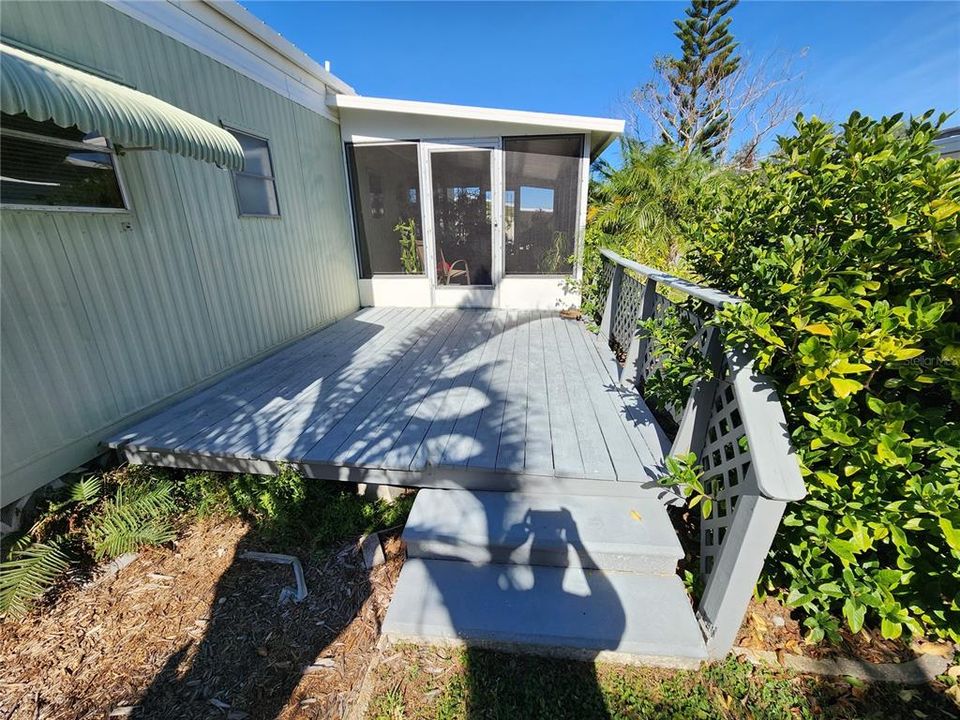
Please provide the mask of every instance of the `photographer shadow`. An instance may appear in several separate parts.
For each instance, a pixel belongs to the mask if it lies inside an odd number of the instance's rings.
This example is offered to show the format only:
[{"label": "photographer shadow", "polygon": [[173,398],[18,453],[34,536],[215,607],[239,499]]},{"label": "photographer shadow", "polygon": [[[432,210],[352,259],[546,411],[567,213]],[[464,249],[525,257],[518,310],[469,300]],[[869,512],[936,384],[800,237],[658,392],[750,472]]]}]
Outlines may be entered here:
[{"label": "photographer shadow", "polygon": [[[465,582],[456,570],[464,558],[445,558],[460,561],[430,564],[432,583],[437,589],[456,635],[465,643],[465,666],[468,686],[467,713],[469,718],[520,717],[534,706],[551,718],[583,717],[584,708],[590,708],[589,718],[609,717],[593,663],[603,651],[617,651],[627,623],[621,599],[604,572],[599,569],[584,544],[577,523],[568,508],[526,510],[520,521],[513,522],[497,509],[485,504],[490,553],[488,561],[473,565],[474,582]],[[525,657],[491,651],[523,652],[555,657],[571,681],[546,693],[539,678],[516,682],[523,673],[536,672],[537,662]],[[584,662],[571,663],[570,658]]]}]

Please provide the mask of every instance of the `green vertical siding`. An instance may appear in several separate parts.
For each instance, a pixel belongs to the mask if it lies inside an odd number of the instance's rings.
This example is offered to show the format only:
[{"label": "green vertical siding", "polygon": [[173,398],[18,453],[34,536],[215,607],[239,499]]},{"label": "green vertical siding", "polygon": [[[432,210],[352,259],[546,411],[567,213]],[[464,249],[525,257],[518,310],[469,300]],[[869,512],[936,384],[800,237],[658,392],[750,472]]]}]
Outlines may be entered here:
[{"label": "green vertical siding", "polygon": [[2,277],[0,305],[0,402],[2,406],[2,501],[4,505],[90,458],[106,433],[170,398],[352,311],[359,303],[338,126],[202,54],[100,3],[3,3],[3,35],[105,72],[213,122],[221,121],[269,138],[282,218],[238,218],[231,175],[211,165],[159,152],[132,152],[118,160],[132,208],[129,215],[4,211],[0,220]]}]

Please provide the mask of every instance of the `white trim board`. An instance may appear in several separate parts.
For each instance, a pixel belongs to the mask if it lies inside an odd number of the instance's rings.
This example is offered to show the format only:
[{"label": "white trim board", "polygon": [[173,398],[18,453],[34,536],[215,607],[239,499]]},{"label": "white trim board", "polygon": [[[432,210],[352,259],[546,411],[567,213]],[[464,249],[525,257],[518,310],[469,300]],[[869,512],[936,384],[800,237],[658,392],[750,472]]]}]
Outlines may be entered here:
[{"label": "white trim board", "polygon": [[360,306],[365,307],[385,306],[392,307],[411,307],[426,308],[433,307],[430,280],[425,276],[377,276],[371,279],[359,279]]},{"label": "white trim board", "polygon": [[353,93],[353,89],[289,43],[235,2],[208,2],[169,0],[142,2],[135,0],[103,0],[110,7],[192,48],[238,72],[273,91],[335,122],[339,119],[328,108],[326,100],[328,93]]},{"label": "white trim board", "polygon": [[[595,157],[624,131],[625,121],[618,119],[591,117],[469,106],[336,94],[328,97],[327,103],[340,111],[345,140],[359,142],[400,137],[405,133],[407,138],[450,137],[464,137],[465,128],[471,138],[485,133],[489,136],[500,136],[522,131],[529,134],[582,133],[591,135],[591,154]],[[343,118],[350,118],[351,129],[347,129]],[[419,129],[418,133],[411,135],[413,129]]]},{"label": "white trim board", "polygon": [[451,285],[433,288],[427,276],[392,276],[380,275],[370,279],[359,279],[361,306],[414,307],[472,307],[502,309],[555,311],[571,307],[580,307],[580,292],[570,285],[568,277],[505,276],[495,288],[471,287]]}]

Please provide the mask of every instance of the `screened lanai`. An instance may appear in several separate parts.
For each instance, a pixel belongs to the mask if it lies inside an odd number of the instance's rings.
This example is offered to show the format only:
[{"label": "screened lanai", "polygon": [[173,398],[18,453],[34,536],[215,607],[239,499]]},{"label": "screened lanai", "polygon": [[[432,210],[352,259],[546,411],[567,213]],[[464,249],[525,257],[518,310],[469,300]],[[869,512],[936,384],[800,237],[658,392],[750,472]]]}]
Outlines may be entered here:
[{"label": "screened lanai", "polygon": [[457,106],[352,96],[336,96],[349,179],[362,305],[368,306],[465,307],[554,310],[579,304],[575,282],[580,276],[590,162],[624,129],[619,120]]}]

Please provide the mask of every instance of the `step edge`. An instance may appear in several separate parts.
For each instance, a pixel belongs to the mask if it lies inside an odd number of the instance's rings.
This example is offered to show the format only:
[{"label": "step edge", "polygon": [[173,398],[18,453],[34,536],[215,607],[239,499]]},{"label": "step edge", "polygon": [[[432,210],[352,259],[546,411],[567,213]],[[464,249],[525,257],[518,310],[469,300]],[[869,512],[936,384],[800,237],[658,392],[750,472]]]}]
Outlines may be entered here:
[{"label": "step edge", "polygon": [[[590,541],[588,550],[592,552],[615,553],[627,556],[657,555],[679,559],[685,556],[679,541],[674,537],[674,542],[654,543],[632,543],[597,541]],[[427,541],[441,543],[455,547],[466,547],[492,548],[505,547],[506,543],[499,541],[490,542],[488,538],[468,535],[443,535],[432,532],[424,532],[414,529],[405,529],[401,538],[408,544]],[[541,547],[541,549],[570,547],[570,542],[559,542]]]},{"label": "step edge", "polygon": [[518,654],[560,659],[568,659],[585,662],[643,667],[659,667],[675,669],[697,669],[710,658],[705,653],[695,658],[691,656],[659,655],[648,656],[609,650],[595,651],[581,651],[576,648],[556,648],[534,645],[518,645],[510,642],[472,641],[468,642],[458,638],[432,637],[425,637],[399,633],[390,633],[384,632],[382,636],[388,646],[392,644],[407,643],[454,649],[463,649],[472,648]]}]

